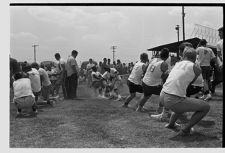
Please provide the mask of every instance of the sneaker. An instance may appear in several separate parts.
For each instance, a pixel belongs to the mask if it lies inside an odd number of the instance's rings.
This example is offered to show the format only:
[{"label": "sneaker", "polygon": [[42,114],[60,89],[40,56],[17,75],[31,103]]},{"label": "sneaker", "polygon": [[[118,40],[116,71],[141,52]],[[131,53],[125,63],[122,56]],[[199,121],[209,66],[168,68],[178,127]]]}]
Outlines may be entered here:
[{"label": "sneaker", "polygon": [[168,122],[169,120],[168,115],[161,113],[162,114],[152,115],[150,117],[158,121],[163,122]]},{"label": "sneaker", "polygon": [[205,99],[205,95],[204,95],[200,97],[199,98],[199,99],[204,100]]},{"label": "sneaker", "polygon": [[119,97],[114,101],[121,101],[122,99],[123,98]]},{"label": "sneaker", "polygon": [[52,106],[54,106],[55,102],[51,100],[46,103]]},{"label": "sneaker", "polygon": [[177,136],[189,136],[194,132],[194,128],[191,128],[189,132],[185,132],[185,131],[181,129],[178,133]]},{"label": "sneaker", "polygon": [[23,115],[22,114],[22,112],[17,111],[17,116]]},{"label": "sneaker", "polygon": [[176,132],[181,131],[181,125],[176,123],[175,121],[175,123],[172,127],[169,123],[165,125],[165,129],[166,128],[170,129]]},{"label": "sneaker", "polygon": [[207,94],[205,98],[203,99],[206,101],[211,100],[209,99],[213,99],[212,98],[211,94]]},{"label": "sneaker", "polygon": [[136,110],[136,112],[143,112],[144,111],[143,108],[144,107],[138,106]]},{"label": "sneaker", "polygon": [[54,98],[59,98],[59,95],[55,95],[57,96],[54,96]]}]

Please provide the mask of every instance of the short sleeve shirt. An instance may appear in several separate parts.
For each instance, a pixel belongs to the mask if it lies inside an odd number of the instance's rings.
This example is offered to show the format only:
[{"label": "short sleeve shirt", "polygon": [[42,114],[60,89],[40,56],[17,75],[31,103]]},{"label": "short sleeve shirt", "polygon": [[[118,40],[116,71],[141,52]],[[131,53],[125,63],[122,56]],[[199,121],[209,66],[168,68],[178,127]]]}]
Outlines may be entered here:
[{"label": "short sleeve shirt", "polygon": [[198,55],[198,60],[200,64],[200,66],[210,66],[210,62],[212,58],[213,59],[215,56],[212,50],[213,49],[211,49],[207,47],[198,47],[196,50],[196,51],[199,56]]},{"label": "short sleeve shirt", "polygon": [[33,96],[31,85],[31,83],[30,79],[26,78],[23,78],[19,79],[13,82],[14,95],[14,99],[15,99],[27,96]]},{"label": "short sleeve shirt", "polygon": [[[66,64],[67,76],[71,76],[72,74],[77,73],[78,73],[79,70],[78,65],[76,60],[73,56],[69,56],[69,57]],[[76,68],[76,72],[74,70],[72,67],[73,66],[77,67]]]},{"label": "short sleeve shirt", "polygon": [[30,80],[31,80],[31,87],[33,92],[40,92],[41,90],[40,73],[39,75],[39,73],[36,69],[32,68],[32,70],[28,72]]},{"label": "short sleeve shirt", "polygon": [[217,46],[217,52],[221,52],[222,57],[223,59],[223,39],[221,39],[217,44],[216,48]]},{"label": "short sleeve shirt", "polygon": [[42,84],[43,86],[47,86],[51,85],[50,78],[49,80],[48,74],[43,68],[39,68],[38,73],[39,71],[40,77],[41,75],[43,79]]}]

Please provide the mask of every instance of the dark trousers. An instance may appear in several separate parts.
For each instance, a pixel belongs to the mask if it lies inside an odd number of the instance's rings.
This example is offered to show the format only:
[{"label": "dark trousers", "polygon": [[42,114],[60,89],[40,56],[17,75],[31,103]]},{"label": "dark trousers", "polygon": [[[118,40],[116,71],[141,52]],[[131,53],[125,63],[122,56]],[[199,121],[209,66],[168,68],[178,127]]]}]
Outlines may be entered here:
[{"label": "dark trousers", "polygon": [[76,98],[77,96],[77,91],[78,79],[78,75],[75,73],[70,76],[66,78],[66,84],[67,98]]}]

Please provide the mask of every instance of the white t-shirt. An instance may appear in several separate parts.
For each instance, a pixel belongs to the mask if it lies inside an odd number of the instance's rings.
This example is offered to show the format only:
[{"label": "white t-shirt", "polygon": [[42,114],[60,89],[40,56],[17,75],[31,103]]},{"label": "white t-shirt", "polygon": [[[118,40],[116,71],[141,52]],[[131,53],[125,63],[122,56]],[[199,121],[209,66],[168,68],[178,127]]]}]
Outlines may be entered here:
[{"label": "white t-shirt", "polygon": [[[75,73],[77,73],[79,72],[79,70],[78,65],[76,60],[73,56],[69,56],[66,64],[67,76],[68,77]],[[75,66],[76,70],[76,72],[74,70],[72,67],[73,66]]]},{"label": "white t-shirt", "polygon": [[[203,87],[204,85],[204,81],[201,73],[196,80],[194,80],[196,81],[192,83],[192,85],[200,87]],[[199,66],[200,66],[199,61],[198,63],[197,59],[195,63]]]},{"label": "white t-shirt", "polygon": [[56,60],[55,62],[57,66],[56,69],[57,67],[57,72],[63,71],[63,66],[61,65],[64,65],[65,67],[66,63],[61,57],[59,61]]},{"label": "white t-shirt", "polygon": [[218,41],[216,46],[217,48],[217,52],[221,52],[222,60],[223,58],[223,39],[219,40],[221,41]]},{"label": "white t-shirt", "polygon": [[110,73],[107,71],[106,70],[102,76],[104,79],[109,80],[110,78]]},{"label": "white t-shirt", "polygon": [[196,49],[196,51],[198,55],[198,60],[200,64],[200,66],[210,66],[210,62],[212,58],[213,59],[215,56],[212,50],[213,49],[211,49],[207,47],[201,47],[203,46],[199,47]]},{"label": "white t-shirt", "polygon": [[106,72],[108,71],[104,72],[104,75],[103,73],[102,77],[107,80],[111,78],[109,77],[115,78],[117,76],[118,72],[115,68],[110,68],[110,72]]},{"label": "white t-shirt", "polygon": [[32,70],[26,73],[30,74],[29,75],[29,79],[30,77],[32,90],[34,92],[40,92],[41,90],[41,86],[40,75],[38,71],[34,68],[32,68]]},{"label": "white t-shirt", "polygon": [[196,80],[194,80],[196,81],[192,83],[192,85],[200,87],[203,87],[204,85],[204,81],[201,73]]},{"label": "white t-shirt", "polygon": [[162,81],[161,76],[163,72],[161,70],[161,65],[164,61],[163,60],[159,58],[155,58],[149,65],[143,78],[143,81],[146,85],[151,86],[157,86],[162,84]]},{"label": "white t-shirt", "polygon": [[117,77],[115,76],[119,73],[118,72],[115,68],[110,68],[110,76],[113,77]]},{"label": "white t-shirt", "polygon": [[30,79],[26,78],[22,78],[20,79],[19,79],[13,82],[14,95],[14,99],[15,99],[27,96],[32,96],[34,97],[31,86],[31,82]]},{"label": "white t-shirt", "polygon": [[88,63],[86,68],[88,71],[92,71],[92,69],[91,68],[96,65],[93,63]]},{"label": "white t-shirt", "polygon": [[98,81],[100,80],[94,77],[94,76],[99,77],[101,77],[102,76],[100,72],[96,71],[98,72],[94,72],[94,71],[91,73],[92,81]]},{"label": "white t-shirt", "polygon": [[195,76],[194,70],[193,69],[194,63],[193,63],[189,61],[183,60],[185,61],[177,62],[171,71],[165,83],[164,83],[162,91],[169,94],[175,95],[181,97],[186,97],[186,90],[188,86],[193,80]]},{"label": "white t-shirt", "polygon": [[38,73],[39,71],[40,76],[42,76],[43,80],[42,79],[42,84],[43,86],[47,86],[51,85],[50,78],[49,80],[48,74],[43,68],[39,68]]},{"label": "white t-shirt", "polygon": [[135,64],[130,75],[129,76],[128,80],[133,83],[137,85],[141,85],[141,81],[143,73],[143,71],[142,67],[144,64],[145,63],[138,61],[140,62],[135,63]]}]

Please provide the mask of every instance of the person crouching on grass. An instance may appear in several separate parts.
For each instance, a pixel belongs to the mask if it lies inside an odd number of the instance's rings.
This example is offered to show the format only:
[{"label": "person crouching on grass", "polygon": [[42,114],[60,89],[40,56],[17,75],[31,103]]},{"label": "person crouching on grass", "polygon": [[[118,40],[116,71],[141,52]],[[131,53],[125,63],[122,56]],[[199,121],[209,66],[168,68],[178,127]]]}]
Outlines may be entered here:
[{"label": "person crouching on grass", "polygon": [[115,100],[121,100],[122,98],[119,92],[119,89],[118,89],[121,83],[120,83],[122,79],[121,78],[118,74],[118,71],[114,68],[104,67],[105,72],[102,77],[106,80],[107,84],[106,83],[105,93],[107,94],[109,91],[109,99],[111,99],[118,98]]},{"label": "person crouching on grass", "polygon": [[31,82],[29,78],[23,78],[23,76],[22,72],[18,72],[14,74],[14,77],[15,81],[13,82],[14,98],[14,102],[17,109],[17,116],[22,114],[22,109],[29,108],[29,107],[32,108],[33,112],[36,113],[37,113],[37,110],[35,105],[35,101],[31,86]]},{"label": "person crouching on grass", "polygon": [[192,84],[197,78],[201,73],[201,68],[197,65],[195,63],[197,54],[195,50],[195,49],[186,47],[184,52],[183,55],[184,59],[181,62],[177,63],[171,71],[165,83],[164,84],[160,94],[160,101],[164,106],[166,109],[170,109],[172,112],[169,123],[165,126],[167,128],[176,130],[180,127],[176,122],[180,115],[187,112],[194,112],[189,122],[188,122],[184,128],[180,129],[178,135],[182,136],[186,136],[191,134],[193,130],[193,128],[192,127],[198,123],[209,112],[210,108],[209,104],[199,99],[186,97],[186,90],[189,84]]},{"label": "person crouching on grass", "polygon": [[96,97],[100,97],[103,98],[102,91],[103,93],[102,89],[103,91],[103,79],[101,73],[97,71],[97,67],[95,66],[94,66],[90,69],[92,69],[91,76],[91,78],[92,82],[91,87],[93,87],[94,91]]},{"label": "person crouching on grass", "polygon": [[31,67],[36,69],[37,70],[38,70],[40,76],[42,88],[41,89],[43,98],[44,98],[45,101],[46,99],[47,104],[52,105],[54,105],[54,102],[50,100],[49,95],[50,95],[51,87],[51,83],[47,72],[43,68],[39,67],[39,64],[34,62],[34,63],[31,64]]}]

